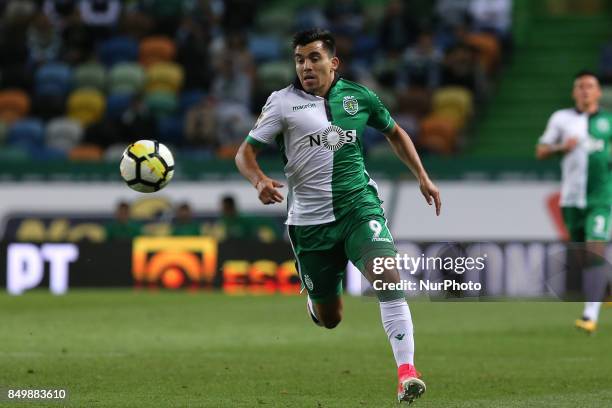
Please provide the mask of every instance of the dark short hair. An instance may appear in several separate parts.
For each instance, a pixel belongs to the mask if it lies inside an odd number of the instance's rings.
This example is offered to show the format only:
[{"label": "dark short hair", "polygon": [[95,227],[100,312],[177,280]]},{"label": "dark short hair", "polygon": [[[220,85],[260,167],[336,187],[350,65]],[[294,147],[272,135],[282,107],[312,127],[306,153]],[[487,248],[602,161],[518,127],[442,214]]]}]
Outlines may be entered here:
[{"label": "dark short hair", "polygon": [[222,201],[223,205],[231,206],[231,207],[235,208],[235,200],[233,196],[229,195],[226,195],[222,197]]},{"label": "dark short hair", "polygon": [[586,69],[584,69],[575,74],[574,79],[575,80],[585,76],[591,76],[598,80],[599,82],[599,78],[597,74],[593,71]]},{"label": "dark short hair", "polygon": [[329,31],[317,28],[314,28],[296,33],[293,37],[292,46],[294,50],[298,46],[304,46],[310,43],[317,41],[322,41],[324,47],[328,52],[329,56],[334,56],[336,52],[336,46],[334,37]]}]

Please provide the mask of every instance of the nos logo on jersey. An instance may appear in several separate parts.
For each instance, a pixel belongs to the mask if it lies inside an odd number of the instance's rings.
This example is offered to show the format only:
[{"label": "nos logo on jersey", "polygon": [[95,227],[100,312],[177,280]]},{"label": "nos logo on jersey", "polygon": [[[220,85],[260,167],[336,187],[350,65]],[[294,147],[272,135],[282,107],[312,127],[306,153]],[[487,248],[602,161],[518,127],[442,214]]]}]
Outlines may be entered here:
[{"label": "nos logo on jersey", "polygon": [[318,134],[309,136],[309,143],[311,147],[318,146],[322,146],[331,151],[336,151],[346,144],[355,142],[357,133],[356,130],[344,130],[336,125],[331,125]]}]

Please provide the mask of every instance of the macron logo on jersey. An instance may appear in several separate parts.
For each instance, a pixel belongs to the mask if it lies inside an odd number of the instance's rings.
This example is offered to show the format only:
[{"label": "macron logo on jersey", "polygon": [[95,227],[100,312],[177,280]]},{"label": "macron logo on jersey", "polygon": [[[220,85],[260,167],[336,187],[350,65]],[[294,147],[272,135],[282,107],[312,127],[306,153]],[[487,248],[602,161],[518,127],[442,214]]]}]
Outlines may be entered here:
[{"label": "macron logo on jersey", "polygon": [[331,125],[318,134],[312,135],[309,136],[309,143],[310,147],[318,146],[322,146],[331,151],[337,151],[344,145],[348,143],[354,143],[356,140],[357,130],[345,130],[335,125]]},{"label": "macron logo on jersey", "polygon": [[315,108],[317,104],[313,103],[308,103],[308,104],[293,106],[292,109],[294,112],[306,109]]}]

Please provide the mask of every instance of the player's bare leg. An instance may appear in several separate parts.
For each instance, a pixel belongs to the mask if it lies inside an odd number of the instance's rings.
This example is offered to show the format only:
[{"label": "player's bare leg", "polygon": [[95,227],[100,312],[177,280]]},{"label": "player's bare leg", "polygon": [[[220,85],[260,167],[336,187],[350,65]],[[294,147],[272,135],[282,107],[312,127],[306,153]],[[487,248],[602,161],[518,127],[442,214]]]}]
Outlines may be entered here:
[{"label": "player's bare leg", "polygon": [[329,329],[333,329],[341,322],[342,318],[343,303],[341,297],[338,296],[325,302],[312,302],[309,297],[307,305],[309,313],[314,322],[318,325]]}]

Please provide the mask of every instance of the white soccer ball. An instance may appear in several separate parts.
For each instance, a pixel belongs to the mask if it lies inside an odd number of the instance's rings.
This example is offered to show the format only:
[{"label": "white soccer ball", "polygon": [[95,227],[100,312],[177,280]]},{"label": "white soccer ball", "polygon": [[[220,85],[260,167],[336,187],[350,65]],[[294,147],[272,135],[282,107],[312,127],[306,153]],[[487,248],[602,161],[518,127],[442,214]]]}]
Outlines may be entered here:
[{"label": "white soccer ball", "polygon": [[156,141],[150,140],[140,140],[129,145],[123,153],[120,165],[120,170],[121,176],[128,186],[134,190],[139,192],[148,193],[158,191],[167,185],[172,178],[174,173],[174,159],[169,149],[164,145]]}]

